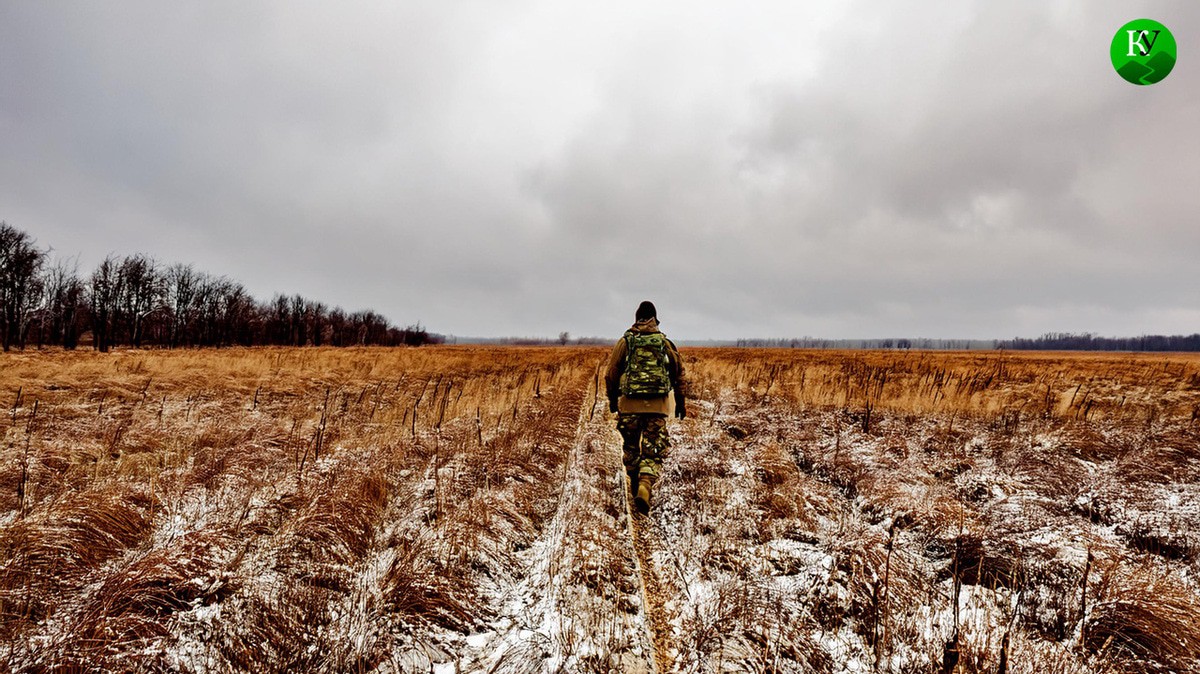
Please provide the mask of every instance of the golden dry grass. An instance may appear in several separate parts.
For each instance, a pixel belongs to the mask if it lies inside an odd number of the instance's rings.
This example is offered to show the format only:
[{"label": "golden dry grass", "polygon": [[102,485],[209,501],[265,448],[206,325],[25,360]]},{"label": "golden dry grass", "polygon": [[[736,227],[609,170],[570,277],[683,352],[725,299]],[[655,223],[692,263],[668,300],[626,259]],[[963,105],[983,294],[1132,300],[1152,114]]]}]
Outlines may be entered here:
[{"label": "golden dry grass", "polygon": [[[501,573],[513,546],[526,545],[553,508],[553,496],[535,488],[558,468],[572,437],[583,393],[593,382],[598,353],[567,349],[442,349],[273,349],[155,352],[5,354],[0,373],[0,390],[12,396],[6,401],[0,462],[0,631],[11,670],[85,662],[100,668],[171,669],[166,654],[182,649],[179,629],[205,606],[220,604],[227,621],[196,636],[232,670],[263,663],[332,671],[382,662],[389,630],[338,638],[339,604],[367,601],[379,623],[468,627],[483,617],[471,569]],[[373,589],[360,587],[364,576],[375,578]]]},{"label": "golden dry grass", "polygon": [[[415,349],[256,349],[19,353],[0,355],[0,644],[9,670],[76,666],[174,672],[201,657],[207,670],[397,671],[428,666],[450,648],[439,635],[485,631],[507,610],[494,591],[528,573],[528,552],[558,526],[552,574],[594,599],[589,610],[560,605],[565,615],[637,614],[629,599],[633,558],[608,479],[621,471],[597,372],[608,351],[601,348],[442,347]],[[673,430],[675,442],[651,531],[657,630],[668,630],[674,671],[715,671],[711,662],[742,662],[746,671],[829,671],[855,657],[882,671],[934,671],[941,662],[952,593],[960,592],[972,618],[961,620],[960,671],[1033,671],[1098,672],[1160,667],[1185,672],[1200,645],[1196,622],[1197,518],[1186,505],[1200,478],[1200,355],[686,349],[692,416]],[[605,671],[612,663],[560,632],[549,647],[530,641],[498,655],[492,666],[529,667],[531,654],[556,649],[583,671]],[[619,621],[595,626],[611,644],[624,644]],[[579,500],[566,505],[562,486],[576,479]],[[1080,551],[1092,551],[1098,562],[1086,567]]]},{"label": "golden dry grass", "polygon": [[[1200,661],[1200,628],[1183,622],[1200,596],[1195,531],[1200,522],[1195,467],[1200,458],[1199,357],[1189,354],[1062,354],[744,351],[694,350],[691,371],[699,418],[686,424],[664,482],[663,526],[680,542],[675,552],[685,561],[674,601],[709,586],[710,599],[693,603],[698,616],[685,624],[685,652],[708,652],[705,662],[737,655],[759,642],[754,633],[783,634],[799,625],[822,644],[790,639],[764,643],[757,657],[767,657],[769,671],[830,671],[818,655],[829,652],[877,671],[1033,672],[1192,671]],[[754,612],[750,627],[731,617],[721,589],[733,585],[747,598],[773,592],[798,602],[777,612]],[[701,661],[686,660],[680,671],[718,671]]]},{"label": "golden dry grass", "polygon": [[1195,419],[1200,412],[1200,354],[1156,354],[1037,352],[816,351],[781,349],[705,349],[684,351],[693,357],[692,378],[708,398],[722,390],[742,391],[751,395],[786,399],[798,407],[840,407],[863,412],[874,409],[913,414],[962,414],[1010,421],[1045,416],[1089,420],[1111,419],[1143,421],[1162,417]]}]

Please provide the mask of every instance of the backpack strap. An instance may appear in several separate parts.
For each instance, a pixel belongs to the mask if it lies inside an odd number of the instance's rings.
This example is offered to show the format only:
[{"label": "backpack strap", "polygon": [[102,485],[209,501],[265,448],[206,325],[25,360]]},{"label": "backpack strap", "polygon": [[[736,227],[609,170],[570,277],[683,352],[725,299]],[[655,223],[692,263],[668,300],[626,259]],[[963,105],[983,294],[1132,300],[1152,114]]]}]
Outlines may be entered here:
[{"label": "backpack strap", "polygon": [[666,350],[665,354],[668,364],[668,373],[672,382],[673,387],[675,383],[676,371],[678,370],[679,364],[671,356],[672,351],[678,355],[678,350],[675,344],[663,334],[663,338],[668,348]]}]

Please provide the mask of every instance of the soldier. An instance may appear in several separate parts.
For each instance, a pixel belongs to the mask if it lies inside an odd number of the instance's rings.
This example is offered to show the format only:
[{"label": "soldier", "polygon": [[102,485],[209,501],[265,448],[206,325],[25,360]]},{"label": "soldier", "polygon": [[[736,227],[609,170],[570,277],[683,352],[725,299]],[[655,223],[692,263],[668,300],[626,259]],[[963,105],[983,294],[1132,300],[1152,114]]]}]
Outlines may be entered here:
[{"label": "soldier", "polygon": [[609,359],[605,379],[610,411],[618,414],[617,427],[623,439],[624,462],[637,511],[648,514],[652,488],[660,473],[663,460],[669,447],[666,419],[670,414],[682,419],[686,416],[685,400],[683,391],[684,371],[682,360],[674,344],[659,331],[655,305],[645,300],[637,308],[633,325],[616,344]]}]

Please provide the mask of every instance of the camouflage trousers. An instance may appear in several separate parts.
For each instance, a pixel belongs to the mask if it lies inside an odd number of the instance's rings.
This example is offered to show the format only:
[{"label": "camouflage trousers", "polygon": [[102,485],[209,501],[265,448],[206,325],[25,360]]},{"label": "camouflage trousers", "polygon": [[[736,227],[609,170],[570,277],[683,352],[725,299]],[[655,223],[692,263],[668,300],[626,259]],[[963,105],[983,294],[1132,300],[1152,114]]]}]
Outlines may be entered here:
[{"label": "camouflage trousers", "polygon": [[623,456],[626,469],[630,474],[649,475],[657,478],[660,473],[663,461],[669,449],[669,440],[665,415],[653,414],[623,413],[617,417],[617,428],[623,439]]}]

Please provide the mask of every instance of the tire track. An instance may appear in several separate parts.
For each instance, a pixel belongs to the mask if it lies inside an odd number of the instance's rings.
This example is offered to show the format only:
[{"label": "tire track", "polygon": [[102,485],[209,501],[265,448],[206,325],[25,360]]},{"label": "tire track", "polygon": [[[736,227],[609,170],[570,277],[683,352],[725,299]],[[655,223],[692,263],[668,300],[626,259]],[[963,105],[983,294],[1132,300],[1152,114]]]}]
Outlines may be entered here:
[{"label": "tire track", "polygon": [[654,665],[653,671],[659,674],[665,674],[673,669],[669,658],[671,633],[670,625],[665,615],[663,590],[652,557],[654,538],[652,531],[652,524],[648,517],[633,513],[629,508],[630,504],[629,492],[625,489],[628,520],[630,524],[629,532],[634,546],[636,561],[635,567],[638,575],[647,632],[652,648],[651,654]]}]

